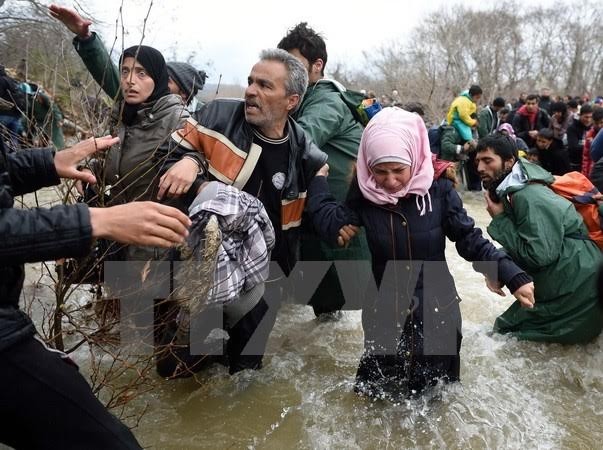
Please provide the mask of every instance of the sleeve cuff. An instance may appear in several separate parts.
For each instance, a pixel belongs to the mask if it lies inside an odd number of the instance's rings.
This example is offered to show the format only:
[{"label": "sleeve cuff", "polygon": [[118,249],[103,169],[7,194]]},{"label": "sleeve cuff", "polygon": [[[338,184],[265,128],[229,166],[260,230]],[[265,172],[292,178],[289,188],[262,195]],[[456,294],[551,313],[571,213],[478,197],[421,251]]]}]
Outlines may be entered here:
[{"label": "sleeve cuff", "polygon": [[524,272],[522,272],[513,277],[507,284],[507,286],[510,292],[513,293],[522,286],[528,283],[532,282],[532,278]]}]

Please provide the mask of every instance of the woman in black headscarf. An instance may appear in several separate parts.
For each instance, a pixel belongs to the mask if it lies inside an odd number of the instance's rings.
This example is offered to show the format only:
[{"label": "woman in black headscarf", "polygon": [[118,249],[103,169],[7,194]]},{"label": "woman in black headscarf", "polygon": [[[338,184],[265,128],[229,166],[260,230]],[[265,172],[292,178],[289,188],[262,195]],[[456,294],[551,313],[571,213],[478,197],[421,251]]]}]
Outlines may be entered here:
[{"label": "woman in black headscarf", "polygon": [[[99,182],[98,199],[101,203],[110,205],[143,200],[157,200],[158,187],[160,179],[160,169],[166,170],[164,163],[157,155],[166,155],[171,134],[182,126],[189,115],[180,96],[169,93],[167,68],[162,54],[152,47],[141,45],[127,48],[120,57],[120,80],[122,100],[116,103],[111,116],[112,134],[120,136],[120,143],[107,152],[104,161],[95,161],[92,166]],[[145,260],[157,258],[154,250],[130,247],[124,256],[129,260]],[[187,163],[195,167],[187,173],[197,173],[201,163],[200,156],[196,151],[187,156]],[[180,198],[172,204],[185,210],[186,198]]]}]

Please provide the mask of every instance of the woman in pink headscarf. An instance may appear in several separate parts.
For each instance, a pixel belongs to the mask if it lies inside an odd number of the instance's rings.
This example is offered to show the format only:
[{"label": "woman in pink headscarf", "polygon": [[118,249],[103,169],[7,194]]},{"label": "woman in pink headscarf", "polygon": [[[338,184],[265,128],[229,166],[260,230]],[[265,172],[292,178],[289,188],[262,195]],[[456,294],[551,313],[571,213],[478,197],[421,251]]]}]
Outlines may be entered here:
[{"label": "woman in pink headscarf", "polygon": [[[529,307],[533,302],[533,285],[529,276],[503,252],[495,248],[467,214],[451,181],[445,177],[434,177],[434,164],[429,146],[426,128],[418,115],[396,108],[386,108],[371,119],[363,134],[358,155],[356,179],[351,188],[346,205],[337,204],[327,191],[325,177],[316,176],[310,187],[308,207],[321,234],[341,243],[347,239],[354,223],[366,228],[376,286],[367,288],[363,304],[362,319],[365,336],[365,349],[356,376],[355,391],[366,395],[384,397],[411,396],[440,381],[450,382],[459,380],[461,335],[460,299],[445,259],[446,237],[454,242],[460,255],[469,261],[493,263],[473,265],[476,270],[488,276],[487,286],[503,296],[503,284]],[[447,168],[436,164],[439,174]]]}]

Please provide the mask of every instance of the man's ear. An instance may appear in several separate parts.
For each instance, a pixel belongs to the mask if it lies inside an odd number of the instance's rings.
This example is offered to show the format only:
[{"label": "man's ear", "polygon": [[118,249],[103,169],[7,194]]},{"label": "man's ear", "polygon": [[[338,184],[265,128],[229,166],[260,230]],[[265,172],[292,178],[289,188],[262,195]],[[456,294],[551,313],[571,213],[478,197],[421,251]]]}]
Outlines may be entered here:
[{"label": "man's ear", "polygon": [[324,61],[320,58],[318,58],[312,63],[311,68],[312,73],[314,73],[322,76],[324,68]]},{"label": "man's ear", "polygon": [[293,94],[288,97],[287,111],[291,111],[295,109],[299,103],[300,101],[300,95],[298,94]]}]

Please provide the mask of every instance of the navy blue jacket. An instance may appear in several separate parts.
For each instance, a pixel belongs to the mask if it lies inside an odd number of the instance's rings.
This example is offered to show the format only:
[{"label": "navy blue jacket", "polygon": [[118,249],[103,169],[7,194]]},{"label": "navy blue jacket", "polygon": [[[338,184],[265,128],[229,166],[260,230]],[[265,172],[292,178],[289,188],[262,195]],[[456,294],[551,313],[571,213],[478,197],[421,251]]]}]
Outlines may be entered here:
[{"label": "navy blue jacket", "polygon": [[[313,216],[314,225],[322,236],[335,244],[340,226],[352,223],[364,226],[372,258],[373,273],[378,286],[380,285],[389,260],[427,262],[431,274],[437,276],[429,286],[429,293],[439,298],[438,303],[448,304],[458,298],[454,281],[446,263],[445,254],[446,237],[453,241],[460,256],[473,263],[476,271],[495,277],[509,287],[511,292],[530,281],[529,276],[513,262],[509,256],[483,237],[481,229],[475,227],[475,221],[468,216],[460,198],[449,180],[443,179],[434,181],[429,191],[432,210],[423,216],[419,215],[414,194],[403,198],[394,206],[379,206],[363,198],[356,181],[352,184],[346,205],[338,204],[330,194],[324,177],[316,177],[310,186],[308,208]],[[424,269],[416,280],[414,295],[422,300]]]},{"label": "navy blue jacket", "polygon": [[13,209],[14,196],[32,192],[42,187],[58,184],[60,180],[55,169],[52,149],[29,149],[7,154],[0,138],[0,351],[24,338],[33,334],[35,330],[29,318],[19,309],[18,304],[24,280],[24,270],[23,263],[51,260],[63,257],[75,257],[84,256],[90,251],[92,242],[92,232],[88,208],[85,204],[71,205],[61,205],[48,209]]}]

